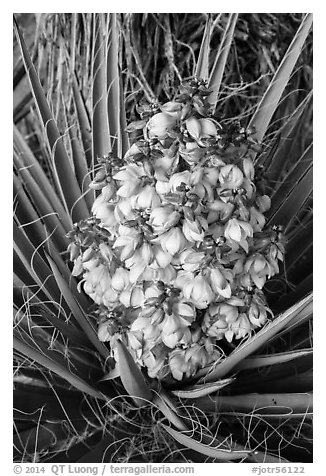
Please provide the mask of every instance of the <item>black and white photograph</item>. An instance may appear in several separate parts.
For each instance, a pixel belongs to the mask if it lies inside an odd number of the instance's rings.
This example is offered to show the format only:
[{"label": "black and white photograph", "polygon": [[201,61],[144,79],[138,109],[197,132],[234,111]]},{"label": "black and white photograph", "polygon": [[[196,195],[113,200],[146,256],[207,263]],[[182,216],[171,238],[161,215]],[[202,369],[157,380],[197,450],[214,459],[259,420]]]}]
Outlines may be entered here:
[{"label": "black and white photograph", "polygon": [[222,475],[237,465],[258,476],[268,471],[304,473],[305,463],[313,463],[312,391],[313,387],[312,321],[313,307],[313,145],[313,60],[312,13],[14,13],[13,22],[13,472],[25,474],[28,463],[33,474],[109,474],[119,472],[200,474],[197,463],[222,464]]}]

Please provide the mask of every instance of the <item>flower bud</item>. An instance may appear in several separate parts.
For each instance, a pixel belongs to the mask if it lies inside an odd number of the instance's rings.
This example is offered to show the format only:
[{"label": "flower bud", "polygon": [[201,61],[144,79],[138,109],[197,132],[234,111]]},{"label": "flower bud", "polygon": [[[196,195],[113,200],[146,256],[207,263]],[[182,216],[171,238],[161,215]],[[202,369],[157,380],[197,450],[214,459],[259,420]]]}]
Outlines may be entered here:
[{"label": "flower bud", "polygon": [[211,269],[210,270],[210,284],[212,288],[212,290],[219,294],[221,296],[225,298],[230,298],[231,296],[231,289],[229,284],[223,275],[221,271],[217,268],[213,268]]},{"label": "flower bud", "polygon": [[258,207],[259,210],[263,213],[269,210],[271,206],[271,202],[270,197],[266,196],[268,195],[264,195],[262,196],[257,196],[256,199],[256,203]]},{"label": "flower bud", "polygon": [[248,158],[244,158],[242,163],[243,165],[243,170],[245,177],[249,179],[251,181],[253,181],[255,172],[252,160]]},{"label": "flower bud", "polygon": [[171,254],[165,251],[158,245],[154,245],[152,249],[154,257],[153,258],[153,262],[151,265],[154,269],[159,268],[166,268],[170,263],[172,258]]},{"label": "flower bud", "polygon": [[172,193],[173,192],[178,192],[180,187],[188,187],[188,189],[190,185],[191,175],[190,171],[185,171],[176,173],[172,175],[169,181],[170,183]]},{"label": "flower bud", "polygon": [[80,253],[80,246],[74,243],[70,243],[68,246],[67,250],[70,254],[71,255],[69,257],[70,261],[74,261],[79,257]]},{"label": "flower bud", "polygon": [[166,232],[154,241],[160,244],[163,250],[173,256],[177,253],[181,252],[186,246],[187,242],[182,232],[179,228],[175,227]]},{"label": "flower bud", "polygon": [[224,166],[220,169],[219,180],[223,188],[230,189],[235,189],[241,186],[243,182],[243,173],[236,165],[230,164]]},{"label": "flower bud", "polygon": [[120,292],[124,289],[128,287],[129,283],[129,273],[127,269],[119,267],[121,268],[117,268],[117,269],[112,277],[111,284],[112,287],[115,291]]},{"label": "flower bud", "polygon": [[133,208],[139,209],[154,208],[158,207],[161,203],[161,201],[153,186],[149,185],[147,185],[142,189],[141,189],[137,195],[133,197],[131,197],[131,203]]},{"label": "flower bud", "polygon": [[257,304],[253,303],[250,306],[248,313],[248,317],[250,321],[254,326],[255,327],[261,327],[267,320],[267,314],[266,309],[262,306],[258,306]]},{"label": "flower bud", "polygon": [[203,226],[207,229],[207,224],[205,219],[202,217],[197,217],[195,221],[191,221],[185,218],[183,223],[182,230],[183,233],[186,239],[191,242],[202,242],[204,237],[204,233],[205,233]]},{"label": "flower bud", "polygon": [[83,271],[83,267],[82,260],[81,256],[80,256],[75,260],[74,265],[72,272],[72,275],[75,276],[79,276]]},{"label": "flower bud", "polygon": [[163,206],[154,208],[151,212],[149,222],[153,229],[155,233],[160,234],[165,232],[169,230],[169,229],[177,224],[180,218],[180,213],[176,211],[172,205],[167,205]]},{"label": "flower bud", "polygon": [[116,220],[114,212],[115,208],[114,204],[109,203],[104,199],[103,195],[99,195],[94,202],[92,207],[92,211],[96,218],[100,219],[102,223],[105,227],[111,227],[117,224],[117,220]]},{"label": "flower bud", "polygon": [[147,125],[148,129],[149,137],[151,138],[156,137],[159,139],[164,139],[168,136],[168,132],[176,125],[177,119],[178,118],[173,115],[165,112],[161,112],[156,114],[152,116]]},{"label": "flower bud", "polygon": [[225,238],[232,240],[239,243],[245,240],[249,237],[253,237],[253,230],[250,224],[246,222],[239,220],[235,218],[231,218],[228,222],[225,228],[224,234]]},{"label": "flower bud", "polygon": [[188,364],[185,359],[185,350],[179,349],[175,349],[174,351],[170,353],[169,358],[169,365],[172,375],[176,380],[181,381],[185,372],[187,372],[188,368]]},{"label": "flower bud", "polygon": [[236,321],[231,324],[231,329],[234,334],[236,339],[241,339],[248,335],[249,334],[251,330],[251,326],[247,316],[245,313],[241,313]]},{"label": "flower bud", "polygon": [[170,114],[176,118],[178,118],[181,116],[182,104],[179,102],[174,101],[170,101],[161,106],[161,111],[164,113]]},{"label": "flower bud", "polygon": [[201,275],[197,275],[192,282],[188,282],[184,285],[183,292],[186,299],[190,299],[193,304],[194,304],[196,308],[200,309],[204,309],[208,307],[208,306],[213,300],[215,296],[207,280]]},{"label": "flower bud", "polygon": [[189,134],[192,137],[197,141],[200,140],[201,137],[202,127],[200,120],[197,119],[193,117],[190,117],[190,118],[186,120],[186,127]]},{"label": "flower bud", "polygon": [[212,120],[205,118],[204,118],[199,119],[199,120],[201,128],[201,138],[214,137],[217,135],[217,130],[216,126]]}]

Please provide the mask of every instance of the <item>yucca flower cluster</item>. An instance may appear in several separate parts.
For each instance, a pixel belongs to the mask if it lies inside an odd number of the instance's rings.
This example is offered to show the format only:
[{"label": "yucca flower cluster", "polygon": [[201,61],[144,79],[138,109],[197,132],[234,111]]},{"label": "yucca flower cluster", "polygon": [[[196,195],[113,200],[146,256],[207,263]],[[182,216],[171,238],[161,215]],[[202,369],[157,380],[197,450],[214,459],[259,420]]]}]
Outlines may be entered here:
[{"label": "yucca flower cluster", "polygon": [[195,79],[183,85],[175,99],[162,105],[154,103],[138,107],[141,118],[129,127],[138,136],[122,160],[109,155],[99,160],[100,167],[91,186],[98,194],[92,209],[94,216],[76,225],[70,234],[70,259],[74,262],[73,275],[82,277],[80,285],[98,306],[98,336],[101,341],[110,341],[113,354],[117,337],[123,340],[139,365],[146,368],[149,377],[163,379],[171,376],[178,380],[195,375],[198,370],[222,358],[219,340],[225,339],[229,342],[244,338],[263,325],[272,314],[267,305],[262,288],[267,280],[279,272],[278,261],[283,259],[284,241],[279,228],[264,229],[266,220],[264,214],[270,208],[270,199],[264,189],[264,183],[255,169],[251,156],[257,147],[251,136],[252,132],[236,125],[222,127],[213,116],[207,97],[209,92],[203,81]]}]

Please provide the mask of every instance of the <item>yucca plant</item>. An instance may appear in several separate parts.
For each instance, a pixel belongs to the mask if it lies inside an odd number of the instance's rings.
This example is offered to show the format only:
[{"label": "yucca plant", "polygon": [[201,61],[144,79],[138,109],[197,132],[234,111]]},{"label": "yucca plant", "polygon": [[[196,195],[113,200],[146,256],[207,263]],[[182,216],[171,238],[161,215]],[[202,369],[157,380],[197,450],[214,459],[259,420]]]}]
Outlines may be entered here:
[{"label": "yucca plant", "polygon": [[[188,26],[201,35],[195,62],[185,61],[178,67],[173,48],[173,28],[188,22],[181,14],[142,18],[143,31],[155,31],[156,54],[153,71],[142,57],[144,39],[134,37],[139,16],[131,14],[38,15],[35,46],[31,56],[19,28],[15,23],[18,46],[27,76],[18,61],[14,73],[15,84],[28,80],[38,115],[30,114],[31,94],[22,94],[16,103],[14,118],[14,375],[15,459],[19,461],[98,462],[142,461],[261,462],[308,461],[311,457],[312,368],[311,322],[312,312],[311,250],[312,246],[312,199],[311,90],[298,91],[296,67],[312,26],[311,14],[301,15],[301,22],[271,79],[264,77],[264,91],[255,99],[241,104],[241,87],[231,94],[229,63],[235,60],[232,44],[246,21],[274,25],[270,16],[204,15]],[[165,31],[166,70],[160,67],[160,27]],[[54,44],[39,41],[50,30]],[[145,100],[139,100],[139,87],[144,91]],[[31,58],[38,59],[37,71]]]}]

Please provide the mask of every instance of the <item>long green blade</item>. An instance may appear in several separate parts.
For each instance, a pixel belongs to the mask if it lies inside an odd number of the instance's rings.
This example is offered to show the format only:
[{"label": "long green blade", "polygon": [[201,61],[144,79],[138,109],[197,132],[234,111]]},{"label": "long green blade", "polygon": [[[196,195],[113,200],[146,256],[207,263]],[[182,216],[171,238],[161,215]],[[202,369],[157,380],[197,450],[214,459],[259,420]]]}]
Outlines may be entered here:
[{"label": "long green blade", "polygon": [[222,80],[229,52],[233,38],[235,26],[238,18],[238,14],[232,13],[229,17],[228,23],[222,37],[221,41],[215,60],[211,73],[209,78],[208,87],[213,92],[208,96],[208,100],[212,105],[214,110],[215,109]]},{"label": "long green blade", "polygon": [[75,222],[88,216],[88,211],[84,200],[81,196],[80,190],[72,169],[63,143],[63,139],[58,130],[44,93],[38,76],[33,65],[25,43],[17,24],[15,23],[15,29],[32,91],[39,113],[47,133],[47,137],[53,158],[54,169],[57,176],[57,181],[65,204],[68,212],[72,217]]},{"label": "long green blade", "polygon": [[152,399],[152,394],[141,372],[125,345],[119,339],[117,341],[116,347],[121,380],[125,388],[128,393],[139,407],[147,405]]},{"label": "long green blade", "polygon": [[221,444],[220,442],[215,440],[214,438],[210,438],[210,442],[203,443],[195,440],[193,438],[171,428],[161,423],[164,429],[177,441],[184,446],[190,448],[191,450],[199,452],[200,454],[208,456],[217,459],[221,461],[230,461],[242,459],[247,457],[251,452],[244,450],[239,450],[231,451],[233,450],[220,449],[219,446],[213,446],[214,443]]},{"label": "long green blade", "polygon": [[214,393],[228,385],[234,381],[234,378],[229,378],[225,379],[222,379],[219,381],[212,383],[190,386],[192,387],[186,387],[181,390],[172,390],[172,393],[176,396],[180,398],[184,398],[195,399]]},{"label": "long green blade", "polygon": [[305,41],[312,25],[312,14],[308,13],[305,17],[302,22],[285,55],[282,60],[271,82],[257,107],[256,111],[249,122],[249,127],[256,127],[256,133],[252,136],[259,142],[263,139],[274,113],[278,105],[284,90],[288,82],[294,67],[298,59]]},{"label": "long green blade", "polygon": [[89,119],[88,114],[84,100],[82,96],[76,76],[74,73],[73,82],[73,95],[78,122],[80,132],[88,168],[91,169],[93,168],[92,155],[92,140],[90,120]]},{"label": "long green blade", "polygon": [[62,204],[44,171],[34,156],[33,152],[31,150],[16,126],[15,125],[13,130],[14,146],[14,150],[15,154],[14,157],[18,170],[26,168],[44,195],[51,204],[53,209],[60,217],[62,223],[66,230],[70,230],[72,226],[72,221]]},{"label": "long green blade", "polygon": [[55,373],[61,377],[66,380],[72,385],[79,390],[91,396],[103,400],[107,399],[99,392],[79,377],[73,374],[71,371],[55,362],[29,346],[20,340],[16,337],[14,337],[13,345],[16,350],[30,359],[45,367],[49,370]]},{"label": "long green blade", "polygon": [[108,20],[108,29],[107,62],[107,86],[108,94],[107,103],[110,138],[112,146],[112,153],[116,156],[121,156],[121,141],[120,118],[120,97],[119,66],[118,62],[119,58],[118,32],[117,27],[117,17],[115,13],[110,13]]},{"label": "long green blade", "polygon": [[312,413],[312,393],[272,393],[270,394],[251,394],[228,396],[206,397],[196,400],[196,405],[203,411],[223,413],[232,413],[237,412],[260,415],[269,415],[286,416],[293,413]]},{"label": "long green blade", "polygon": [[286,196],[284,196],[279,208],[273,207],[272,213],[267,220],[267,224],[270,226],[276,224],[285,225],[285,231],[288,230],[304,206],[308,199],[312,196],[313,186],[313,171],[312,164],[308,164],[307,169],[304,174],[297,183]]},{"label": "long green blade", "polygon": [[93,152],[93,163],[95,166],[98,158],[107,155],[111,150],[111,142],[110,138],[108,114],[107,103],[108,98],[107,83],[107,31],[106,31],[104,14],[94,14],[94,18],[92,66],[92,130]]},{"label": "long green blade", "polygon": [[212,20],[210,15],[208,15],[203,36],[201,45],[196,66],[195,74],[197,78],[202,78],[200,79],[208,80],[209,70],[208,72],[209,66],[209,60],[210,42],[212,30]]},{"label": "long green blade", "polygon": [[280,180],[280,177],[283,177],[286,170],[291,167],[295,158],[294,153],[291,154],[291,146],[293,146],[297,140],[297,134],[300,127],[304,127],[305,115],[306,111],[308,111],[312,101],[312,92],[310,92],[303,100],[291,115],[284,125],[277,133],[274,141],[277,141],[277,147],[274,153],[269,155],[268,160],[264,160],[264,156],[259,159],[259,163],[262,163],[268,172],[268,179],[276,184],[275,188],[272,195],[273,197],[277,192],[277,186]]},{"label": "long green blade", "polygon": [[259,368],[261,367],[280,364],[300,358],[307,355],[312,354],[312,349],[303,349],[303,350],[283,352],[274,354],[258,355],[253,357],[247,358],[240,362],[236,365],[235,370],[239,370]]}]

